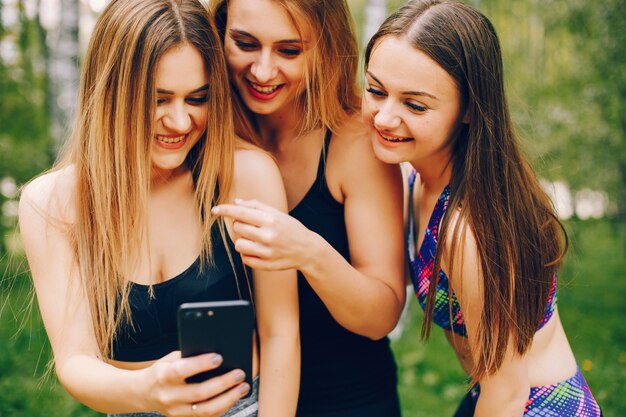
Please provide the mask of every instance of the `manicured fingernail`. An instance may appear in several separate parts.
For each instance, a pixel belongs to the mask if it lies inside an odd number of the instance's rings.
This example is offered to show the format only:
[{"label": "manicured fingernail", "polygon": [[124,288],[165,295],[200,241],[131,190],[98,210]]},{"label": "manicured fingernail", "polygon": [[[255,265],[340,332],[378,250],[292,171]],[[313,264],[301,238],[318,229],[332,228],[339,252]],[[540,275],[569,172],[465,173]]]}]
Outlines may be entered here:
[{"label": "manicured fingernail", "polygon": [[235,198],[234,201],[237,205],[238,204],[243,202],[243,200],[239,198]]},{"label": "manicured fingernail", "polygon": [[213,214],[217,214],[219,212],[219,208],[217,205],[215,208],[214,206],[211,210],[211,211]]},{"label": "manicured fingernail", "polygon": [[212,364],[216,365],[220,365],[222,363],[223,359],[221,355],[217,354],[213,354],[210,359]]},{"label": "manicured fingernail", "polygon": [[239,389],[241,395],[243,396],[247,394],[250,390],[250,388],[249,384],[245,383],[241,385]]},{"label": "manicured fingernail", "polygon": [[243,371],[239,370],[234,373],[234,378],[236,382],[240,382],[244,380],[245,378],[245,374]]}]

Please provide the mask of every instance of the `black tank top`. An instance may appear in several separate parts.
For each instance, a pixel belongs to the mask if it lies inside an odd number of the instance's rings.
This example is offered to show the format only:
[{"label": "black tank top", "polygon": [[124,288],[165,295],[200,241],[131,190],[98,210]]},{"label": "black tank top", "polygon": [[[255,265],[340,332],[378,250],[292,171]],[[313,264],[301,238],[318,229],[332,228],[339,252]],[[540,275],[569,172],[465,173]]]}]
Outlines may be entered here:
[{"label": "black tank top", "polygon": [[243,299],[250,300],[251,282],[248,286],[247,272],[227,232],[226,239],[233,263],[230,262],[223,240],[216,223],[211,232],[213,259],[205,262],[200,270],[200,257],[182,273],[161,283],[152,285],[153,296],[150,295],[150,286],[135,283],[131,284],[129,298],[133,327],[124,322],[118,330],[113,346],[112,359],[133,362],[156,360],[179,348],[177,334],[177,309],[181,304],[189,302],[219,301]]},{"label": "black tank top", "polygon": [[[396,394],[396,368],[388,338],[375,341],[348,331],[337,322],[311,287],[302,273],[298,271],[298,283],[300,310],[301,354],[302,354],[301,381],[298,409],[298,415],[346,410],[351,408],[379,402]],[[325,147],[320,158],[316,180],[303,199],[290,213],[295,218],[308,228],[321,236],[349,262],[349,249],[344,217],[344,206],[335,200],[328,189],[325,177],[325,162],[332,132],[328,131],[325,138]]]}]

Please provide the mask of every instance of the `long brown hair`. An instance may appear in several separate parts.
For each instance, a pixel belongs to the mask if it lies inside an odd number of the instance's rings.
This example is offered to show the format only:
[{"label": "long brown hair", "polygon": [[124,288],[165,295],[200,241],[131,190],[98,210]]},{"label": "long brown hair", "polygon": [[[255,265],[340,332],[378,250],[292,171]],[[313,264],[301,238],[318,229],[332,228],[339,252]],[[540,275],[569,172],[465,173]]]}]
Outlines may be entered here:
[{"label": "long brown hair", "polygon": [[[312,32],[317,37],[314,41],[312,66],[306,72],[306,89],[300,104],[303,115],[302,131],[305,132],[323,126],[335,131],[341,124],[347,115],[353,114],[360,109],[360,101],[359,88],[357,82],[358,58],[358,50],[352,18],[346,0],[272,0],[284,8],[293,21],[296,28],[299,28],[298,22],[305,22],[311,26]],[[248,110],[233,85],[235,124],[238,133],[242,138],[256,142],[258,131],[254,123],[254,117]],[[211,8],[220,36],[224,42],[227,20],[228,0],[211,0]]]},{"label": "long brown hair", "polygon": [[[555,272],[560,266],[567,247],[567,237],[550,201],[520,150],[512,126],[504,91],[502,60],[498,38],[490,21],[481,13],[472,7],[452,1],[441,0],[419,0],[410,2],[389,16],[368,44],[366,51],[366,67],[376,43],[386,35],[402,38],[437,62],[457,83],[470,122],[452,140],[452,169],[450,201],[441,225],[422,331],[422,337],[428,337],[432,321],[437,280],[452,214],[459,213],[461,220],[457,226],[464,222],[475,236],[483,279],[482,288],[484,307],[473,346],[474,368],[470,374],[475,381],[495,372],[501,365],[511,335],[517,352],[523,354],[529,349],[538,326],[544,315]],[[462,228],[454,226],[450,255],[453,261],[457,247],[463,232]]]},{"label": "long brown hair", "polygon": [[130,320],[128,297],[130,275],[140,255],[140,243],[146,232],[146,217],[151,165],[150,153],[153,131],[156,98],[155,73],[159,59],[169,49],[186,43],[197,49],[203,57],[211,87],[208,93],[209,116],[206,132],[190,153],[186,162],[193,175],[195,187],[194,195],[202,228],[202,259],[211,259],[211,230],[216,218],[210,214],[211,207],[224,201],[231,185],[235,141],[226,65],[219,37],[207,9],[197,0],[113,0],[98,19],[92,35],[83,66],[78,110],[72,134],[56,169],[71,165],[75,171],[77,219],[70,229],[82,285],[88,298],[97,342],[104,358],[110,358],[113,340],[121,320]]}]

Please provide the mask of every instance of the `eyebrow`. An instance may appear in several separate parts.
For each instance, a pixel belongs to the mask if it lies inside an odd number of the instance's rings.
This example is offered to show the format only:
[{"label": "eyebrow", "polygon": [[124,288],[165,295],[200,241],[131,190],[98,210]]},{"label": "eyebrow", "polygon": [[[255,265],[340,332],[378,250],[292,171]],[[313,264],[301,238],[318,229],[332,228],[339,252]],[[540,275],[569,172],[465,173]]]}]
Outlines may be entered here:
[{"label": "eyebrow", "polygon": [[[249,33],[243,30],[235,29],[230,29],[230,32],[231,36],[234,35],[239,35],[251,38],[258,42],[260,41],[256,38],[256,37]],[[285,40],[280,40],[273,43],[278,44],[305,44],[309,42],[301,39],[283,39]]]},{"label": "eyebrow", "polygon": [[[187,94],[193,94],[197,93],[204,92],[209,89],[209,84],[207,84],[203,86],[194,90]],[[175,94],[173,91],[157,88],[157,93],[160,94],[174,95]]]},{"label": "eyebrow", "polygon": [[[435,96],[427,92],[421,91],[404,91],[400,94],[406,95],[425,96],[439,101],[439,99]],[[369,71],[365,73],[370,76],[375,81],[381,85],[384,86],[384,84]]]}]

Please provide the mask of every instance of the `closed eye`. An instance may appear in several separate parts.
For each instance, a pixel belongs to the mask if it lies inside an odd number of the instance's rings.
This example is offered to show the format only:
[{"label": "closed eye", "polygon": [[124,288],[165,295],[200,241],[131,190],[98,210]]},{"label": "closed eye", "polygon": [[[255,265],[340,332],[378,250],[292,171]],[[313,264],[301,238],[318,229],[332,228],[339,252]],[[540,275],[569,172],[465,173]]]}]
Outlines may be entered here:
[{"label": "closed eye", "polygon": [[292,48],[282,48],[278,50],[281,54],[289,58],[295,57],[299,56],[302,52],[300,49]]},{"label": "closed eye", "polygon": [[236,46],[240,49],[244,51],[251,51],[257,49],[257,45],[253,43],[240,40],[234,39]]},{"label": "closed eye", "polygon": [[404,103],[411,109],[414,111],[419,112],[424,112],[428,110],[427,107],[422,106],[415,103],[409,102]]},{"label": "closed eye", "polygon": [[369,87],[365,90],[371,94],[379,97],[384,97],[385,95],[385,93],[372,87]]},{"label": "closed eye", "polygon": [[206,95],[202,95],[204,96],[190,97],[186,98],[186,100],[189,104],[196,105],[201,105],[207,102],[208,100],[208,96]]}]

